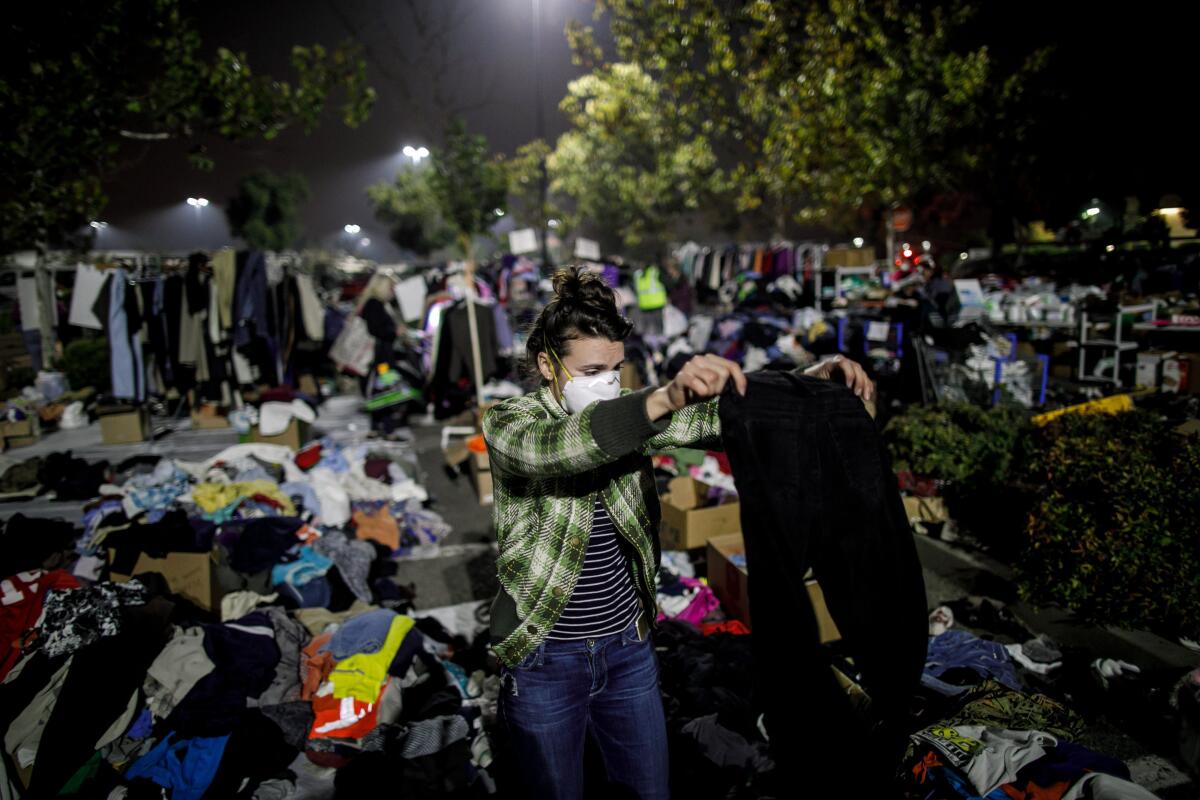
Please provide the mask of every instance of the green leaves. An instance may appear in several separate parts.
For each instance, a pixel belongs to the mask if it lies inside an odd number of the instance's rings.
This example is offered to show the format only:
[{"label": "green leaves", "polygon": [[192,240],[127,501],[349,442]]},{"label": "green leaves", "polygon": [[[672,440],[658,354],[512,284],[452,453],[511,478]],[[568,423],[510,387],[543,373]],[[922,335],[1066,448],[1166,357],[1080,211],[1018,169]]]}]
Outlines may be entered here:
[{"label": "green leaves", "polygon": [[568,217],[576,224],[584,220],[596,226],[605,245],[650,254],[664,243],[670,223],[681,213],[705,207],[714,196],[724,191],[724,177],[707,137],[695,133],[652,77],[635,64],[617,63],[572,81],[560,108],[572,124],[547,159],[551,190],[570,199],[573,208]]},{"label": "green leaves", "polygon": [[432,153],[428,167],[400,170],[393,182],[382,182],[368,187],[367,194],[375,208],[377,218],[389,225],[391,238],[400,247],[425,256],[453,243],[460,243],[463,257],[473,257],[466,242],[488,231],[497,219],[496,210],[505,211],[511,174],[503,161],[490,155],[486,138],[468,133],[462,120],[455,120],[448,129],[443,146]]},{"label": "green leaves", "polygon": [[253,248],[280,251],[297,246],[301,230],[299,222],[300,205],[309,198],[308,184],[303,177],[294,173],[278,175],[265,168],[244,177],[239,183],[237,194],[229,200],[225,212],[233,234],[240,237]]},{"label": "green leaves", "polygon": [[245,56],[219,46],[207,57],[193,22],[181,12],[179,0],[119,0],[101,5],[74,0],[61,5],[27,4],[16,11],[3,36],[4,52],[30,66],[28,70],[7,71],[0,85],[0,197],[0,240],[10,248],[44,245],[96,217],[106,204],[101,184],[116,172],[122,144],[141,148],[166,139],[187,142],[191,165],[206,170],[213,166],[203,144],[210,139],[272,139],[293,125],[312,130],[335,92],[345,98],[339,113],[346,125],[357,125],[368,117],[376,95],[366,84],[365,63],[354,45],[297,47],[291,60],[296,79],[290,83],[254,73]]},{"label": "green leaves", "polygon": [[[720,153],[722,166],[738,178],[725,186],[741,212],[763,212],[777,231],[791,220],[840,225],[869,203],[878,211],[896,204],[911,204],[930,193],[976,189],[995,194],[1003,177],[1026,167],[1029,150],[1021,147],[1036,117],[1023,89],[1045,67],[1045,51],[1023,54],[1014,69],[997,61],[988,42],[973,29],[975,7],[966,0],[938,4],[857,0],[789,0],[748,2],[604,0],[596,10],[609,16],[618,64],[636,65],[655,82],[659,108],[676,117],[674,142],[687,141],[692,132],[702,132],[712,152]],[[596,66],[601,54],[589,30],[577,25],[567,29],[568,40],[580,65]]]}]

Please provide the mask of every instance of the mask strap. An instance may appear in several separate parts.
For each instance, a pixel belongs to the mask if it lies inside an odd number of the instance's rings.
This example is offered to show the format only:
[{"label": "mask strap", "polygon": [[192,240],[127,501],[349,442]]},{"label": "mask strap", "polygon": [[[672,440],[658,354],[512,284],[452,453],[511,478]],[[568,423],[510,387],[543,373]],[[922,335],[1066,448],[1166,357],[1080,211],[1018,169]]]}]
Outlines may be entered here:
[{"label": "mask strap", "polygon": [[[569,379],[573,379],[573,376],[565,366],[557,355],[552,347],[548,347],[549,352],[558,363],[563,372],[567,375]],[[557,387],[557,375],[555,375],[555,382]]]}]

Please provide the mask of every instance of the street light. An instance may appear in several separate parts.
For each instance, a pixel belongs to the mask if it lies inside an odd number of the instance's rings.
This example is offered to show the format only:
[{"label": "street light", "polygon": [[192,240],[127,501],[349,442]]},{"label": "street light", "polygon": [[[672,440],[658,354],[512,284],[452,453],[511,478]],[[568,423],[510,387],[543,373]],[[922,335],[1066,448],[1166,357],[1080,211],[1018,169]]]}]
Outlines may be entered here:
[{"label": "street light", "polygon": [[359,225],[355,224],[347,224],[344,226],[344,230],[347,234],[354,235],[359,233],[361,229]]},{"label": "street light", "polygon": [[494,209],[494,211],[495,216],[500,217],[506,216],[505,215],[505,213],[503,209],[498,208]]},{"label": "street light", "polygon": [[411,146],[405,146],[402,151],[404,156],[412,160],[414,165],[418,165],[421,161],[430,155],[430,151],[424,147],[415,148]]},{"label": "street light", "polygon": [[553,229],[557,229],[561,224],[558,219],[550,219],[547,223],[549,227]]},{"label": "street light", "polygon": [[188,204],[196,208],[203,208],[209,206],[209,200],[202,197],[197,198],[193,197],[190,197],[186,199]]},{"label": "street light", "polygon": [[98,231],[109,226],[108,222],[99,221],[90,221],[89,226]]},{"label": "street light", "polygon": [[863,248],[865,241],[863,237],[856,237],[853,239],[853,243],[856,248]]}]

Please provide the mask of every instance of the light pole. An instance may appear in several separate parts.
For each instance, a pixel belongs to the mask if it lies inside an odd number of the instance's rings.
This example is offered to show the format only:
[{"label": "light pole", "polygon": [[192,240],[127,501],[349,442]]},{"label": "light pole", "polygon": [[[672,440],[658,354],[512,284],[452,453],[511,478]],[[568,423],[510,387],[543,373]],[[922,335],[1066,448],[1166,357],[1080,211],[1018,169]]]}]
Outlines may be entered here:
[{"label": "light pole", "polygon": [[188,197],[186,202],[195,209],[196,229],[198,239],[202,238],[201,235],[201,211],[209,205],[209,199],[202,197]]},{"label": "light pole", "polygon": [[430,151],[423,146],[417,147],[406,145],[402,150],[403,155],[411,160],[414,166],[419,166],[420,162],[430,156]]},{"label": "light pole", "polygon": [[[542,32],[541,15],[541,0],[532,0],[533,24],[533,40],[535,75],[535,104],[536,136],[541,142],[545,139],[542,88],[541,49],[540,37]],[[539,231],[541,239],[542,259],[543,267],[549,266],[547,219],[547,205],[548,179],[545,155],[540,159],[539,170]]]}]

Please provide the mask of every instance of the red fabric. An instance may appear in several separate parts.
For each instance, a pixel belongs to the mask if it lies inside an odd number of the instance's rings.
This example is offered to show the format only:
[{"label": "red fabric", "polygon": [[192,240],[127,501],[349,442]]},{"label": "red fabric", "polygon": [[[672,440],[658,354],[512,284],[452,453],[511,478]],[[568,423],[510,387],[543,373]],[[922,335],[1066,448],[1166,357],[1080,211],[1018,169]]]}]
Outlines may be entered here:
[{"label": "red fabric", "polygon": [[48,573],[40,569],[13,575],[0,582],[0,681],[6,676],[21,658],[23,638],[33,628],[41,614],[44,598],[49,589],[72,589],[81,587],[79,581],[65,570],[55,570]]},{"label": "red fabric", "polygon": [[717,461],[720,468],[721,472],[728,475],[732,475],[732,471],[727,454],[723,452],[711,451],[707,454],[714,457]]},{"label": "red fabric", "polygon": [[293,460],[299,468],[306,471],[315,467],[320,460],[322,453],[322,446],[318,442],[298,450]]},{"label": "red fabric", "polygon": [[907,471],[896,472],[899,490],[903,491],[918,497],[932,497],[937,496],[937,487],[934,479],[916,476],[912,473]]},{"label": "red fabric", "polygon": [[750,629],[743,623],[739,620],[729,620],[724,622],[704,623],[699,626],[702,633],[706,636],[718,633],[726,633],[736,635],[746,635],[751,633]]},{"label": "red fabric", "polygon": [[281,502],[274,498],[261,494],[256,494],[249,498],[251,501],[262,503],[270,506],[276,509],[282,509],[283,507]]}]

